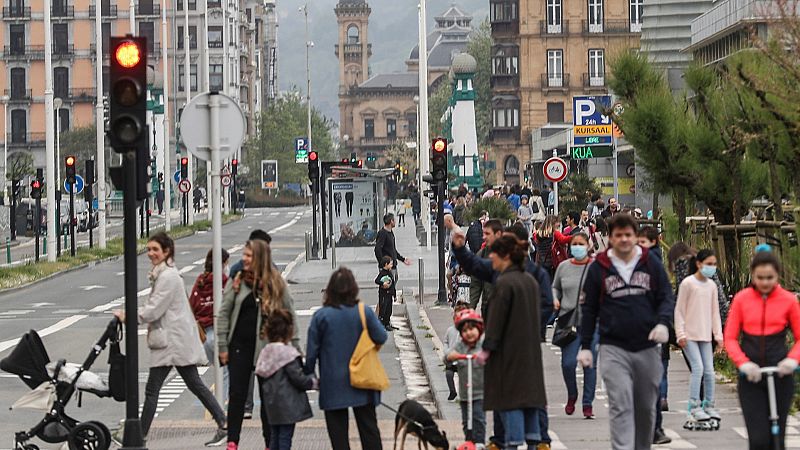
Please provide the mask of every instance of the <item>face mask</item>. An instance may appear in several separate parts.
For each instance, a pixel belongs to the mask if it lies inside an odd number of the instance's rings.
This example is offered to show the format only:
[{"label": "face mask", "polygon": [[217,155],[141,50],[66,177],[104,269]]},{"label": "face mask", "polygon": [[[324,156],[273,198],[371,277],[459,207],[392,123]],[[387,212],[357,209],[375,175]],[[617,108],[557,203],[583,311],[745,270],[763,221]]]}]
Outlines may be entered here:
[{"label": "face mask", "polygon": [[574,258],[578,260],[582,260],[586,258],[588,254],[588,249],[586,246],[578,245],[572,245],[574,246],[570,246],[570,251]]},{"label": "face mask", "polygon": [[718,267],[714,266],[703,265],[700,269],[701,274],[706,278],[710,278],[714,276]]}]

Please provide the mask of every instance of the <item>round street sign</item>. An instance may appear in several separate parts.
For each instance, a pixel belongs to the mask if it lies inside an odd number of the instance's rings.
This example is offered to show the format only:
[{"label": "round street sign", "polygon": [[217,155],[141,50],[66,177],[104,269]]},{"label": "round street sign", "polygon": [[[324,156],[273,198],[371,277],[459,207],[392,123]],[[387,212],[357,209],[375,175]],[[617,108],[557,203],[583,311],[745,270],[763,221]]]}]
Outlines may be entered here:
[{"label": "round street sign", "polygon": [[[76,175],[75,178],[76,178],[75,182],[72,187],[75,194],[79,194],[83,192],[85,183],[83,177]],[[70,184],[64,179],[64,188],[67,193],[71,192],[70,191]]]},{"label": "round street sign", "polygon": [[173,176],[173,180],[174,180],[176,184],[180,183],[181,177],[180,170],[176,170]]},{"label": "round street sign", "polygon": [[[198,158],[208,162],[211,158],[210,145],[211,116],[209,107],[211,94],[207,92],[195,96],[183,110],[180,121],[181,135],[184,143],[189,151]],[[246,124],[243,113],[237,102],[225,94],[218,93],[213,95],[219,100],[219,122],[217,126],[219,133],[220,158],[224,158],[240,147],[244,141]]]},{"label": "round street sign", "polygon": [[223,174],[221,177],[221,182],[222,186],[227,187],[229,187],[231,184],[231,176],[228,174]]},{"label": "round street sign", "polygon": [[189,180],[185,179],[181,180],[178,186],[180,192],[184,193],[184,194],[188,193],[191,189],[191,183]]},{"label": "round street sign", "polygon": [[568,171],[568,167],[566,163],[562,158],[554,157],[547,160],[544,164],[543,171],[545,178],[554,183],[561,182],[566,178]]}]

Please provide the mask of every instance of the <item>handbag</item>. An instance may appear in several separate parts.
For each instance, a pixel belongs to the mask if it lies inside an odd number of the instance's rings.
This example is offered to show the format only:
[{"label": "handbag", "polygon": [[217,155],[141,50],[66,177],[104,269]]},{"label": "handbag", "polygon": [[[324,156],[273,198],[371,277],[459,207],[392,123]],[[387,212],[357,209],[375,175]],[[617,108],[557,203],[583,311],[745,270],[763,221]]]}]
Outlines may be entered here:
[{"label": "handbag", "polygon": [[157,322],[153,322],[148,326],[147,341],[148,348],[152,350],[157,350],[166,348],[168,344],[167,338],[167,334],[161,326],[160,320]]},{"label": "handbag", "polygon": [[207,335],[205,329],[201,324],[199,321],[196,321],[199,336],[201,343],[205,344],[207,340]]},{"label": "handbag", "polygon": [[378,354],[380,346],[375,344],[370,337],[367,326],[365,314],[365,307],[363,302],[359,302],[358,306],[362,327],[362,331],[355,349],[351,357],[349,365],[350,379],[351,386],[358,389],[381,391],[388,389],[389,385],[389,381],[384,368],[381,363]]},{"label": "handbag", "polygon": [[575,308],[565,313],[558,317],[554,331],[552,342],[555,345],[562,348],[572,343],[578,337],[576,321],[577,323],[577,308],[579,308],[579,302],[585,273],[589,264],[587,262],[584,266],[579,283],[578,296]]},{"label": "handbag", "polygon": [[119,341],[115,341],[110,344],[108,361],[109,365],[108,384],[111,395],[114,400],[118,402],[122,402],[126,401],[126,382],[125,369],[126,363],[125,356],[121,353]]}]

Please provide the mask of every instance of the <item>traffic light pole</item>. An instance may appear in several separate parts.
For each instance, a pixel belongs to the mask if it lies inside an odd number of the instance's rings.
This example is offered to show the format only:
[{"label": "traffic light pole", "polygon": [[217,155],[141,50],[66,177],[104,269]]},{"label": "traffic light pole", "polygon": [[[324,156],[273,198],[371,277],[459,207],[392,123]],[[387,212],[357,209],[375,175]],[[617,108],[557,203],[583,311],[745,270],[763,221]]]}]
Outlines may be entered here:
[{"label": "traffic light pole", "polygon": [[237,175],[238,174],[234,173],[231,175],[232,179],[232,190],[231,201],[233,213],[235,215],[237,211],[237,207],[239,195],[237,185]]},{"label": "traffic light pole", "polygon": [[61,241],[60,237],[63,232],[61,228],[60,220],[61,212],[60,210],[61,206],[61,193],[58,188],[56,191],[56,218],[57,216],[56,229],[57,236],[56,243],[56,251],[57,257],[61,257]]},{"label": "traffic light pole", "polygon": [[69,183],[70,189],[69,195],[70,199],[69,210],[69,218],[70,240],[70,255],[74,257],[76,252],[75,241],[75,232],[74,209],[74,183]]},{"label": "traffic light pole", "polygon": [[312,257],[316,259],[319,255],[319,240],[317,223],[318,211],[319,183],[319,178],[311,179],[312,191]]},{"label": "traffic light pole", "polygon": [[39,262],[40,253],[41,217],[41,197],[37,198],[35,202],[36,206],[35,209],[36,213],[34,218],[35,242],[35,262]]},{"label": "traffic light pole", "polygon": [[437,213],[436,217],[437,233],[438,273],[438,290],[437,305],[443,305],[447,304],[447,294],[445,286],[445,252],[444,201],[446,194],[446,181],[441,181],[436,183],[436,191]]}]

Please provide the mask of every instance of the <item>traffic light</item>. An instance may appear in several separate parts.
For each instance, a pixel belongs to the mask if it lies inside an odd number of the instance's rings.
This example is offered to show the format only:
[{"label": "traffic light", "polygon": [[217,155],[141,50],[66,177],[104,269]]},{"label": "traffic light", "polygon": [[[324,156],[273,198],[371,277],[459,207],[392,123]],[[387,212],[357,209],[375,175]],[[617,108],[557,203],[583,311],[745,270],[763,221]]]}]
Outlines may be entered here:
[{"label": "traffic light", "polygon": [[36,199],[41,199],[41,190],[42,184],[40,180],[39,179],[35,179],[30,183],[31,189],[31,198]]},{"label": "traffic light", "polygon": [[308,153],[308,173],[309,179],[313,183],[319,179],[320,174],[320,170],[318,154],[317,152],[312,150],[312,151]]},{"label": "traffic light", "polygon": [[350,161],[349,160],[351,167],[357,167],[357,156],[356,152],[351,152]]},{"label": "traffic light", "polygon": [[15,200],[20,195],[21,187],[21,180],[17,179],[13,179],[15,180],[12,180],[12,196]]},{"label": "traffic light", "polygon": [[238,160],[236,159],[232,159],[231,164],[231,174],[235,176],[236,175],[238,174]]},{"label": "traffic light", "polygon": [[432,159],[431,157],[432,165],[431,174],[434,182],[447,182],[447,148],[448,144],[447,139],[439,137],[432,140]]},{"label": "traffic light", "polygon": [[186,180],[184,179],[188,179],[188,158],[186,157],[182,157],[180,161],[180,178]]},{"label": "traffic light", "polygon": [[89,160],[85,161],[85,178],[84,197],[87,202],[91,202],[93,199],[93,185],[95,181],[95,177],[94,173],[95,171],[94,160]]},{"label": "traffic light", "polygon": [[358,161],[357,159],[356,167],[359,168],[363,168],[363,165],[364,161],[360,159]]},{"label": "traffic light", "polygon": [[114,37],[110,39],[111,45],[110,88],[110,142],[115,151],[121,153],[136,150],[144,134],[146,147],[146,131],[147,61],[146,38],[129,36],[123,37]]},{"label": "traffic light", "polygon": [[65,166],[66,176],[65,176],[67,184],[74,184],[76,181],[76,157],[73,155],[69,155],[65,157]]}]

